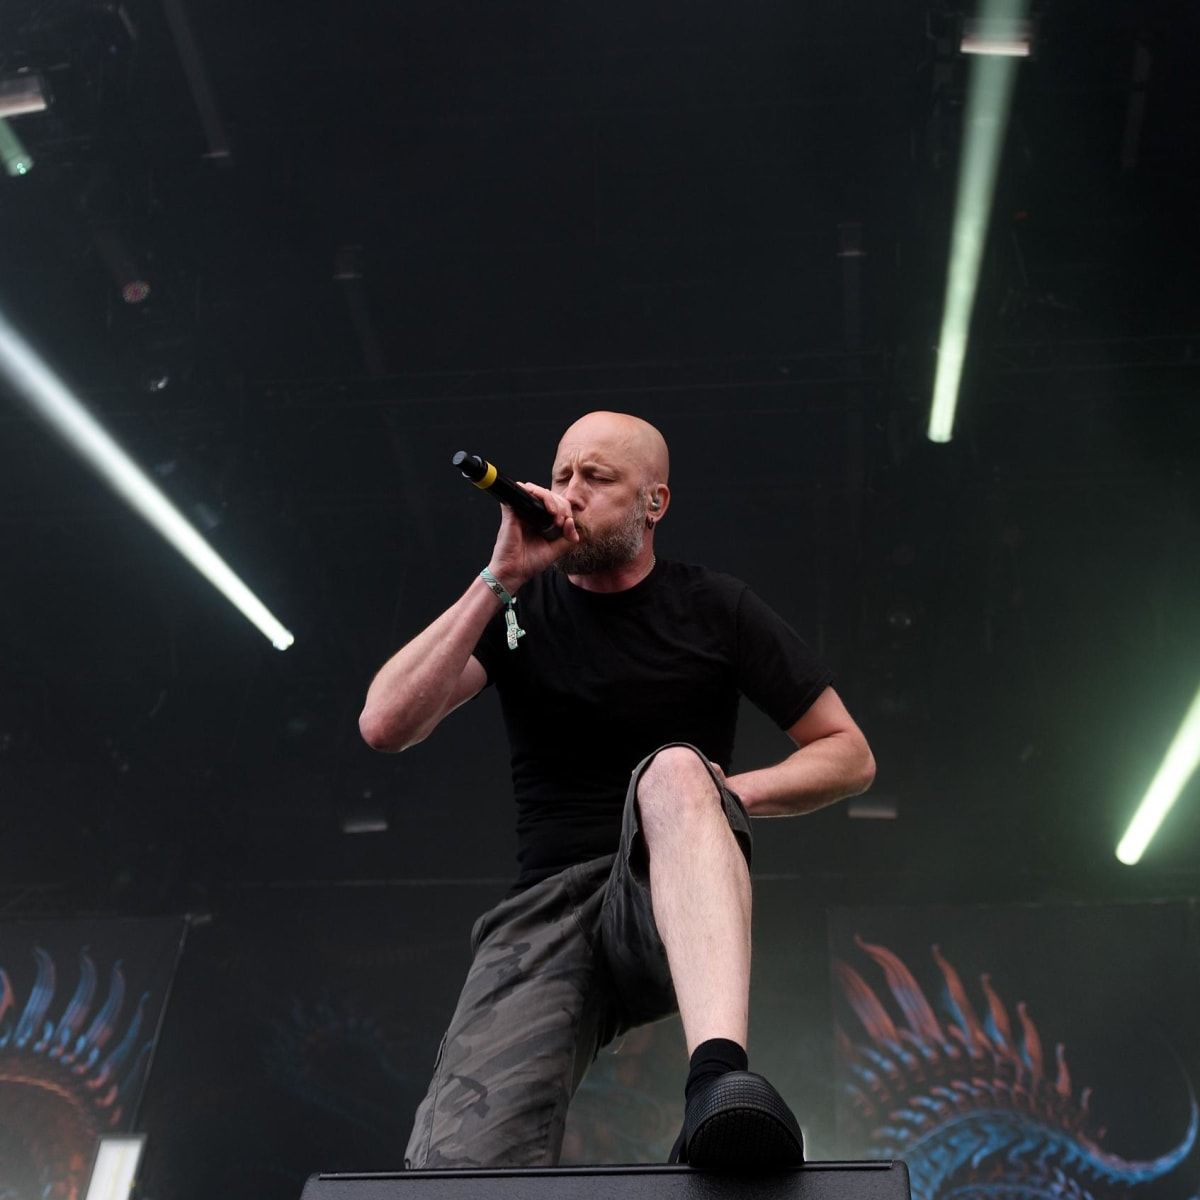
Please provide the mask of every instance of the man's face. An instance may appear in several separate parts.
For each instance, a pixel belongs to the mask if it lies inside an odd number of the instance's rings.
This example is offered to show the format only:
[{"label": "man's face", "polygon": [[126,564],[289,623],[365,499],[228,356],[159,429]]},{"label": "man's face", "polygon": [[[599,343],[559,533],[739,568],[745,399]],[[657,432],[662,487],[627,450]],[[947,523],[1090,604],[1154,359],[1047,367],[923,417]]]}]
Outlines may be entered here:
[{"label": "man's face", "polygon": [[557,560],[556,565],[565,574],[589,574],[619,568],[634,560],[642,549],[646,527],[647,503],[643,466],[629,437],[617,426],[598,416],[580,421],[568,431],[558,449],[552,473],[551,489],[569,502],[582,541]]}]

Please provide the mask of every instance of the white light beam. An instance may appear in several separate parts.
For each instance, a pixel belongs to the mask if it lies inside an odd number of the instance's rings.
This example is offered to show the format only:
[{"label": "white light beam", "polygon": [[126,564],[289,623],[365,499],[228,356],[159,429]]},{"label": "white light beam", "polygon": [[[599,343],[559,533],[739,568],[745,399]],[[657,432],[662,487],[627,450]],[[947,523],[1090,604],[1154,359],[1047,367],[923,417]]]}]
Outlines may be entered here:
[{"label": "white light beam", "polygon": [[[931,441],[945,443],[951,439],[970,325],[994,195],[995,182],[1009,116],[1018,60],[1007,57],[985,56],[972,61],[964,119],[963,144],[933,398],[927,435]],[[992,0],[984,3],[981,20],[1015,21],[1024,17],[1028,0]]]},{"label": "white light beam", "polygon": [[1116,850],[1116,857],[1126,865],[1135,865],[1200,764],[1200,691],[1198,691],[1155,776]]},{"label": "white light beam", "polygon": [[294,637],[269,611],[198,532],[130,458],[3,317],[0,317],[0,372],[43,420],[68,443],[123,500],[148,522],[249,619],[280,651],[294,644]]}]

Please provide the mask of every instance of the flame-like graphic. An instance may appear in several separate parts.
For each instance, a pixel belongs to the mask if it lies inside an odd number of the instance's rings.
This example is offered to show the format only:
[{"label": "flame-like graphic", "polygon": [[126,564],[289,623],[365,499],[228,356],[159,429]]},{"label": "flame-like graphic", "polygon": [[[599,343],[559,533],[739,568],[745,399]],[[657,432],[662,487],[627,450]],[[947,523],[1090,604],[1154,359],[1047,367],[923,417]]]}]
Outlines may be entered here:
[{"label": "flame-like graphic", "polygon": [[99,1134],[121,1127],[129,1096],[143,1073],[153,1039],[144,1030],[147,993],[130,1014],[126,1015],[126,985],[120,961],[112,966],[104,999],[98,1000],[98,971],[86,948],[80,952],[78,982],[68,1001],[57,1009],[57,971],[52,957],[42,948],[34,948],[35,980],[22,1008],[5,970],[0,967],[0,1160],[5,1178],[0,1179],[0,1195],[43,1200],[77,1200],[86,1186],[93,1148]]},{"label": "flame-like graphic", "polygon": [[1103,1131],[1095,1128],[1089,1113],[1090,1089],[1074,1092],[1063,1045],[1057,1044],[1052,1062],[1047,1061],[1039,1033],[1024,1003],[1016,1005],[1016,1023],[986,974],[979,981],[987,1013],[981,1020],[956,970],[934,945],[931,953],[943,979],[946,1020],[940,1019],[908,967],[890,949],[855,938],[857,945],[881,971],[898,1017],[858,971],[843,961],[834,962],[835,976],[866,1037],[855,1040],[839,1027],[837,1037],[845,1091],[858,1135],[864,1135],[874,1154],[907,1162],[914,1200],[1092,1200],[1129,1194],[1130,1189],[1166,1175],[1188,1158],[1196,1142],[1200,1116],[1194,1096],[1181,1141],[1166,1153],[1146,1161],[1129,1161],[1102,1148]]}]

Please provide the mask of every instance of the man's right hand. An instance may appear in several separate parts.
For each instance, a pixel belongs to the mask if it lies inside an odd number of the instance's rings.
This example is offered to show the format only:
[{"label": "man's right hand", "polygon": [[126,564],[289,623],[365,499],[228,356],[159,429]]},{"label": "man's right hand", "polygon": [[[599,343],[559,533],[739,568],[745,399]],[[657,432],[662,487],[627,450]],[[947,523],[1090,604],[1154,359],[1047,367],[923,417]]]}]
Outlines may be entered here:
[{"label": "man's right hand", "polygon": [[502,516],[500,528],[488,569],[512,595],[522,586],[543,571],[581,539],[565,498],[537,485],[521,482],[521,487],[543,502],[562,532],[561,538],[549,541],[519,519],[508,506],[502,505]]},{"label": "man's right hand", "polygon": [[[458,601],[397,652],[382,667],[370,685],[359,723],[363,738],[374,748],[393,753],[422,741],[449,712],[478,693],[487,682],[486,673],[472,653],[485,627],[496,613],[496,599],[477,577]],[[551,542],[525,525],[504,505],[500,529],[488,569],[512,595],[580,540],[567,500],[533,484],[521,485],[543,502],[562,531],[562,537]]]}]

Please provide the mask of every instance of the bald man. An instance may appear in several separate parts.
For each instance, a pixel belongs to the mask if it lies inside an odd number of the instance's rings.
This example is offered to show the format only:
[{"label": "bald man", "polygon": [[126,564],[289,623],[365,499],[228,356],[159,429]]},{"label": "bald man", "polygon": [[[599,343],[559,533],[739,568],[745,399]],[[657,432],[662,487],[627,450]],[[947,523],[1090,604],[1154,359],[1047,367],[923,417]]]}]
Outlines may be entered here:
[{"label": "bald man", "polygon": [[[679,1011],[689,1052],[684,1125],[670,1158],[697,1166],[757,1170],[800,1164],[803,1139],[793,1114],[766,1078],[747,1069],[751,910],[749,817],[805,813],[868,788],[875,774],[872,752],[831,685],[831,676],[789,626],[737,579],[702,568],[655,558],[655,534],[670,505],[668,446],[653,425],[628,414],[594,412],[572,424],[557,447],[549,488],[524,484],[551,512],[563,536],[551,542],[531,532],[505,507],[490,562],[457,602],[385,664],[370,686],[359,726],[369,745],[396,752],[423,741],[448,714],[492,683],[497,687],[509,736],[517,816],[519,878],[508,897],[478,919],[472,932],[473,961],[409,1142],[405,1163],[413,1167],[544,1167],[558,1162],[569,1100],[601,1047],[630,1028]],[[797,748],[777,764],[728,777],[739,696],[746,695],[785,730]]]}]

